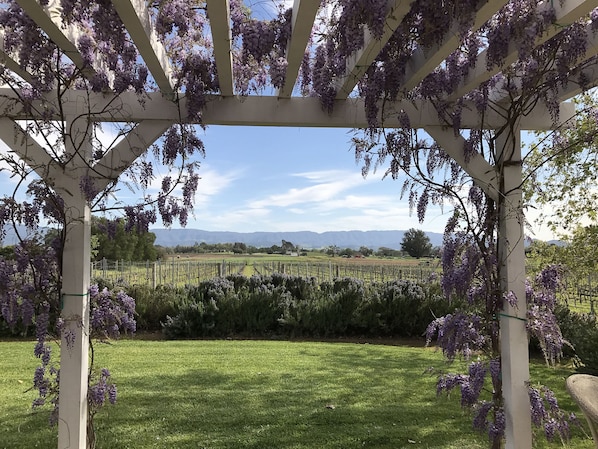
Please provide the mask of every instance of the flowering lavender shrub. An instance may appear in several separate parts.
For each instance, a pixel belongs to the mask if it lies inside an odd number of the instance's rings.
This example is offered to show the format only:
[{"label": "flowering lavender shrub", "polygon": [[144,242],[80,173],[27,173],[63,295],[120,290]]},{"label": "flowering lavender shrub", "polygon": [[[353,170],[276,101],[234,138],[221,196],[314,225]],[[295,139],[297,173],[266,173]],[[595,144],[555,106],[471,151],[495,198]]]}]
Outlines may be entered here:
[{"label": "flowering lavender shrub", "polygon": [[403,280],[391,282],[369,284],[353,278],[340,278],[318,284],[315,279],[278,273],[270,275],[254,275],[249,278],[239,275],[232,275],[203,282],[197,287],[189,288],[187,300],[180,302],[175,314],[167,316],[162,325],[165,335],[169,338],[189,338],[204,336],[226,337],[232,335],[269,336],[273,335],[326,337],[335,336],[369,336],[422,337],[431,316],[453,312],[458,302],[448,303],[439,295],[440,287],[436,284],[422,286],[414,282]]}]

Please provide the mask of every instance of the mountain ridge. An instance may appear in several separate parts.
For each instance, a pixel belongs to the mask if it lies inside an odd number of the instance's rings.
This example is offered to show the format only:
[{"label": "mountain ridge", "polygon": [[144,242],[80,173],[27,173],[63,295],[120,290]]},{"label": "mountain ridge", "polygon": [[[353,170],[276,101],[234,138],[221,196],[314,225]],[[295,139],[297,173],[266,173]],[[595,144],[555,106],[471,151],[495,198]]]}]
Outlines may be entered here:
[{"label": "mountain ridge", "polygon": [[[257,247],[269,247],[275,245],[280,246],[283,239],[297,246],[308,249],[317,249],[332,246],[355,249],[364,246],[374,249],[385,247],[395,249],[400,249],[405,230],[361,231],[356,230],[350,231],[328,231],[320,233],[312,231],[269,232],[265,231],[251,232],[246,233],[229,231],[207,231],[199,229],[163,229],[158,228],[149,230],[157,236],[154,244],[167,247],[182,246],[191,246],[204,242],[208,244],[227,243],[233,243],[238,242]],[[438,233],[426,232],[433,246],[441,246],[443,234]]]}]

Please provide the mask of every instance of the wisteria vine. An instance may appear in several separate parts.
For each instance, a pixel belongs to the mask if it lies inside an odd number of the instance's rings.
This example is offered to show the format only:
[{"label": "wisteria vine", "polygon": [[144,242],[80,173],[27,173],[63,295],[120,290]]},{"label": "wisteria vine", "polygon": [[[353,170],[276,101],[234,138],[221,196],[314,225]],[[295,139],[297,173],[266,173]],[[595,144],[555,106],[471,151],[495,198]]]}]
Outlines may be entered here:
[{"label": "wisteria vine", "polygon": [[[559,89],[573,82],[583,90],[591,84],[584,70],[596,62],[596,56],[586,59],[587,43],[598,27],[598,9],[571,25],[560,27],[553,2],[510,0],[485,23],[476,23],[476,12],[485,4],[485,0],[445,0],[416,0],[354,89],[346,95],[363,97],[369,129],[356,132],[353,144],[364,175],[379,168],[394,179],[407,175],[402,191],[422,221],[429,205],[451,204],[459,211],[449,222],[444,244],[442,285],[447,295],[466,296],[472,308],[437,320],[431,327],[448,359],[484,352],[488,360],[472,362],[467,374],[444,376],[438,386],[441,392],[460,386],[463,405],[474,409],[474,426],[487,431],[495,446],[504,432],[504,415],[501,402],[496,317],[505,298],[498,294],[496,206],[445,151],[412,128],[406,112],[386,110],[384,105],[397,99],[426,100],[435,105],[440,121],[462,138],[465,160],[480,155],[494,164],[500,159],[492,138],[480,130],[462,130],[461,113],[471,103],[482,117],[490,110],[501,112],[505,118],[504,133],[537,104],[544,103],[556,123],[559,112]],[[86,200],[98,211],[124,210],[128,228],[143,230],[160,219],[165,225],[186,224],[199,186],[198,159],[206,153],[198,132],[202,124],[202,114],[212,95],[221,93],[210,30],[207,3],[203,0],[163,0],[146,2],[150,22],[167,55],[173,82],[171,98],[180,108],[180,121],[169,129],[160,141],[103,190],[96,186],[111,147],[102,144],[96,124],[87,126],[87,141],[93,141],[93,154],[83,154],[62,113],[64,95],[72,88],[82,93],[135,93],[141,105],[157,86],[111,0],[41,0],[40,7],[50,7],[62,30],[74,29],[79,56],[72,59],[38,27],[16,0],[0,1],[0,26],[4,34],[3,51],[19,64],[18,74],[0,64],[0,80],[15,93],[7,109],[19,106],[25,112],[42,118],[23,124],[25,133],[40,135],[53,161],[64,170],[73,160],[84,162],[78,185]],[[63,201],[52,185],[41,179],[27,186],[32,202],[19,202],[14,194],[0,203],[0,226],[22,223],[34,230],[41,215],[63,229],[48,251],[40,251],[35,243],[23,238],[12,261],[0,260],[0,275],[10,289],[2,300],[2,317],[10,326],[35,327],[38,340],[35,351],[45,368],[37,372],[35,384],[41,398],[52,397],[53,384],[44,379],[47,373],[57,377],[59,369],[50,367],[51,354],[44,343],[48,330],[61,323],[50,321],[59,304],[62,242],[67,224]],[[302,58],[297,87],[302,95],[318,97],[325,111],[332,112],[339,84],[353,55],[363,47],[367,34],[378,40],[384,34],[391,3],[385,0],[322,0],[317,20]],[[292,30],[293,10],[280,8],[267,18],[255,16],[244,0],[230,0],[231,56],[235,94],[243,96],[285,87],[288,66],[287,49]],[[552,315],[556,272],[553,268],[528,286],[528,327],[540,342],[547,360],[557,360],[563,343]],[[129,299],[91,289],[90,297],[98,302],[91,322],[115,330],[132,326]],[[544,426],[548,437],[567,434],[550,392],[529,387],[535,423]],[[413,78],[413,62],[456,35],[458,41],[451,54],[423,79]],[[8,153],[1,159],[22,186],[35,170]],[[90,398],[99,404],[114,397],[107,371],[99,373]],[[118,204],[109,200],[122,184],[140,192],[138,204]],[[479,69],[491,74],[473,86],[462,88]],[[389,131],[381,128],[392,113],[401,127]],[[489,374],[492,394],[482,400],[484,380]],[[125,124],[116,132],[120,138],[133,130],[135,124]],[[152,196],[152,187],[164,167],[168,172]],[[105,110],[116,116],[123,105],[117,101]],[[109,304],[119,304],[120,311],[109,311]],[[561,31],[545,38],[556,26]]]}]

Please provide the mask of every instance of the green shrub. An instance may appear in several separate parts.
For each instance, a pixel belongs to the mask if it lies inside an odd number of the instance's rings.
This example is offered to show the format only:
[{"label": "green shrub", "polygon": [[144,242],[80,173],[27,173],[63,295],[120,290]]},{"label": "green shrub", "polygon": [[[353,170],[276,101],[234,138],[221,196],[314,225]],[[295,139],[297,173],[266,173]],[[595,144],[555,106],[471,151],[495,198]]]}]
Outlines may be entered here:
[{"label": "green shrub", "polygon": [[128,295],[135,299],[136,303],[137,327],[137,331],[159,331],[162,327],[162,323],[166,321],[167,316],[173,316],[177,314],[179,310],[186,302],[187,293],[185,289],[160,286],[154,289],[145,285],[135,285],[124,288]]},{"label": "green shrub", "polygon": [[209,300],[206,305],[202,302],[188,304],[180,309],[177,315],[173,317],[167,316],[163,324],[163,332],[166,337],[172,339],[177,339],[194,338],[208,336],[211,334],[214,328],[214,316],[219,311],[214,300]]},{"label": "green shrub", "polygon": [[187,303],[181,307],[176,315],[172,315],[164,322],[164,333],[171,338],[198,337],[222,337],[234,335],[255,336],[269,336],[273,335],[314,337],[365,336],[419,337],[423,335],[428,325],[435,317],[444,315],[454,310],[458,304],[449,302],[440,295],[440,287],[434,284],[423,286],[411,281],[404,280],[375,284],[368,284],[353,278],[341,278],[319,284],[312,278],[304,278],[277,273],[273,275],[245,277],[238,275],[212,279],[188,290]]},{"label": "green shrub", "polygon": [[598,322],[595,315],[573,312],[564,305],[557,305],[555,312],[564,339],[568,341],[572,346],[572,348],[565,347],[565,355],[572,357],[578,371],[598,375]]}]

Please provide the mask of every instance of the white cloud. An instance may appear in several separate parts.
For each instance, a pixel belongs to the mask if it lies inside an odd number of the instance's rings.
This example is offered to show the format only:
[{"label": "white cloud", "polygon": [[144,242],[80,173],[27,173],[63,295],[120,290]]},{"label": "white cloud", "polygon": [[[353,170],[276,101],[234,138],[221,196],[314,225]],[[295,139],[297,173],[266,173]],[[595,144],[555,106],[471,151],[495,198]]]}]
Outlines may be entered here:
[{"label": "white cloud", "polygon": [[289,176],[305,179],[314,185],[298,188],[294,187],[289,189],[284,193],[271,195],[263,199],[253,201],[248,205],[251,207],[286,207],[296,205],[318,203],[324,202],[326,204],[333,202],[343,192],[356,187],[363,182],[363,178],[359,175],[353,172],[339,171],[315,171],[311,172],[297,173]]},{"label": "white cloud", "polygon": [[[195,199],[196,204],[205,204],[212,197],[219,194],[223,191],[231,186],[240,177],[243,171],[235,170],[227,172],[222,172],[212,168],[206,164],[202,164],[201,168],[197,172],[199,176],[198,187]],[[173,181],[176,179],[177,173],[166,173],[162,174],[158,174],[148,187],[148,193],[157,193],[161,188],[163,180],[167,176],[171,176]],[[181,195],[180,187],[174,191],[174,195]],[[159,167],[163,170],[165,167]]]}]

